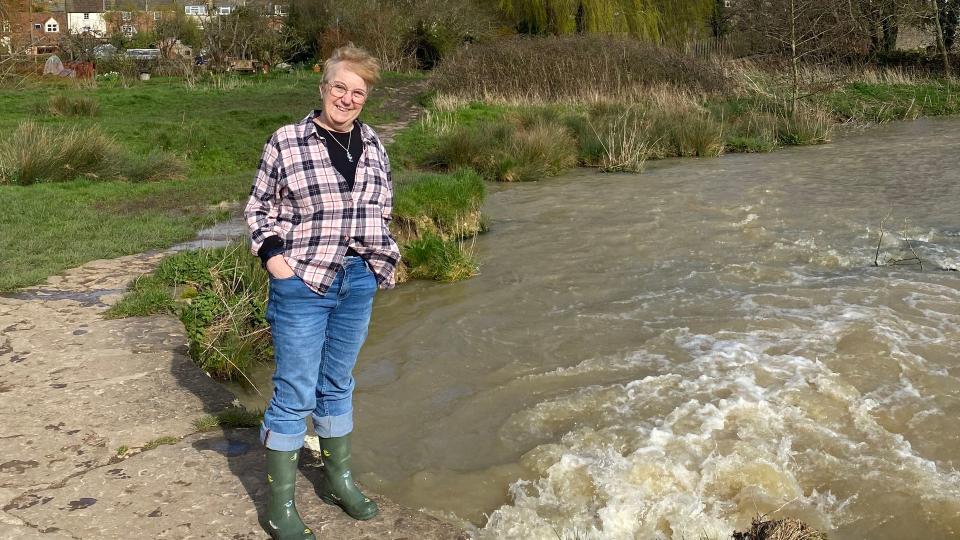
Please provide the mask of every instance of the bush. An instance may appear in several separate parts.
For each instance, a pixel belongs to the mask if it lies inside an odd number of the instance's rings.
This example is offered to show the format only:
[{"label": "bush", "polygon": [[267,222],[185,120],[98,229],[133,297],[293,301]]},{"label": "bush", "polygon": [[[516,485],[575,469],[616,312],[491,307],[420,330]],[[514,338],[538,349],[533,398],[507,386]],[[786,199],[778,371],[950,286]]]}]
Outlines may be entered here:
[{"label": "bush", "polygon": [[493,99],[517,102],[543,101],[578,102],[608,99],[626,101],[642,96],[645,87],[664,83],[693,91],[726,92],[731,86],[718,66],[676,51],[628,39],[608,36],[585,35],[577,36],[508,39],[486,44],[469,44],[442,62],[435,75],[435,85],[438,91],[469,99]]}]

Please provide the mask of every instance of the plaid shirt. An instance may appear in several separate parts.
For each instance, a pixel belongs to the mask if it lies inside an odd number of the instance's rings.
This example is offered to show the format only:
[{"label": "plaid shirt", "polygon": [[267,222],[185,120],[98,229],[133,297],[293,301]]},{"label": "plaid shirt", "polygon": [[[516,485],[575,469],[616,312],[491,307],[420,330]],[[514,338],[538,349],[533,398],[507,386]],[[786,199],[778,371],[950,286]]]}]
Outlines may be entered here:
[{"label": "plaid shirt", "polygon": [[348,247],[352,248],[365,259],[373,271],[381,288],[392,288],[396,283],[395,270],[401,253],[388,228],[392,209],[392,185],[389,159],[382,143],[370,126],[360,123],[364,148],[358,160],[354,190],[349,192],[345,179],[333,168],[324,140],[313,120],[320,112],[314,111],[297,124],[283,126],[275,132],[266,143],[245,211],[246,220],[251,231],[252,251],[255,255],[266,238],[277,235],[283,242],[285,259],[297,275],[312,289],[322,294],[331,286]]}]

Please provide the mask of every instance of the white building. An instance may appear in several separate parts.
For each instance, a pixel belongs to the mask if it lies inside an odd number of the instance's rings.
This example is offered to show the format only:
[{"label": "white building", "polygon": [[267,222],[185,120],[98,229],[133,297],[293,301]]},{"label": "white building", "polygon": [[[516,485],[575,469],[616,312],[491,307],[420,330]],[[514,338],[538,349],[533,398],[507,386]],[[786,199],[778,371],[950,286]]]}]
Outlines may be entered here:
[{"label": "white building", "polygon": [[105,6],[104,0],[67,0],[66,5],[68,28],[71,33],[92,33],[102,36],[107,34],[107,24],[104,18]]}]

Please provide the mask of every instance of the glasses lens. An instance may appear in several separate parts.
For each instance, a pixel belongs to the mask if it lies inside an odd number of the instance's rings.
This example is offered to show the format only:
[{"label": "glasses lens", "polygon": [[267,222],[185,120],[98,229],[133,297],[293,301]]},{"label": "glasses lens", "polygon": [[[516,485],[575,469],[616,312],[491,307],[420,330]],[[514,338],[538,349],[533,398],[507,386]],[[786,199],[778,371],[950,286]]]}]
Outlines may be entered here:
[{"label": "glasses lens", "polygon": [[[330,92],[333,97],[337,98],[341,98],[348,93],[348,89],[339,83],[330,85]],[[364,103],[366,99],[366,94],[359,90],[355,90],[350,92],[352,100],[357,104]]]}]

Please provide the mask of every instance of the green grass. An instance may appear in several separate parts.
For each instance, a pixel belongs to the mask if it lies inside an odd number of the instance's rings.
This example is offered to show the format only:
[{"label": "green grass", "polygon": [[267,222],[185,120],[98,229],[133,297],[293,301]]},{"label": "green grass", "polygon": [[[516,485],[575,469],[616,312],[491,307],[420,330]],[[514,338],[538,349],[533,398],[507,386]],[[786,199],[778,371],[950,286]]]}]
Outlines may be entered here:
[{"label": "green grass", "polygon": [[487,190],[482,178],[475,172],[469,169],[462,169],[451,174],[403,173],[398,176],[395,187],[394,215],[395,229],[400,240],[419,237],[422,233],[430,232],[446,238],[461,238],[475,235],[482,231],[481,207]]},{"label": "green grass", "polygon": [[211,431],[220,428],[251,428],[258,427],[262,420],[263,415],[262,411],[251,411],[241,407],[232,407],[211,415],[206,415],[194,421],[194,426],[198,431],[203,432]]},{"label": "green grass", "polygon": [[244,242],[222,248],[181,252],[164,258],[153,273],[137,279],[126,296],[105,313],[105,317],[112,318],[168,313],[176,314],[184,324],[191,356],[201,369],[216,379],[246,381],[246,374],[254,364],[270,356],[271,348],[265,315],[268,279],[258,260],[250,254]]},{"label": "green grass", "polygon": [[175,444],[181,440],[177,437],[171,436],[163,436],[147,442],[142,448],[143,451],[151,450],[163,445],[171,445]]},{"label": "green grass", "polygon": [[69,183],[41,184],[30,186],[0,186],[0,205],[16,210],[0,213],[0,252],[11,255],[0,258],[0,290],[9,290],[41,282],[48,276],[95,259],[110,258],[164,248],[193,238],[197,230],[227,216],[211,206],[225,199],[242,197],[249,189],[250,175],[233,174],[173,182],[154,183],[102,182],[83,180]]},{"label": "green grass", "polygon": [[836,91],[815,97],[816,101],[831,109],[842,120],[853,120],[879,123],[907,119],[913,119],[919,116],[935,116],[960,114],[960,85],[955,82],[934,82],[914,84],[879,84],[857,83],[848,85]]},{"label": "green grass", "polygon": [[[186,165],[186,179],[143,184],[118,181],[81,180],[68,183],[25,186],[0,185],[0,204],[11,210],[0,215],[0,252],[15,255],[0,258],[0,292],[36,284],[49,276],[95,259],[110,258],[163,248],[193,238],[197,230],[227,216],[213,206],[223,201],[241,201],[247,196],[262,147],[271,132],[284,123],[299,120],[318,104],[319,75],[309,72],[243,77],[244,85],[233,88],[201,80],[191,89],[179,78],[155,78],[147,82],[103,82],[95,88],[84,87],[73,81],[29,81],[20,89],[0,89],[0,133],[10,134],[25,120],[54,131],[95,129],[109,136],[124,153],[133,156],[120,173],[153,181],[176,165],[169,156]],[[99,110],[97,116],[55,116],[47,111],[50,98],[55,96],[70,101],[95,100]],[[365,107],[362,119],[374,125],[395,119],[395,113],[382,109],[384,92],[375,92]],[[386,73],[382,86],[401,85],[412,77]]]}]

